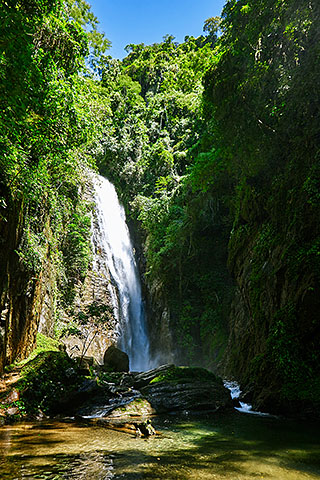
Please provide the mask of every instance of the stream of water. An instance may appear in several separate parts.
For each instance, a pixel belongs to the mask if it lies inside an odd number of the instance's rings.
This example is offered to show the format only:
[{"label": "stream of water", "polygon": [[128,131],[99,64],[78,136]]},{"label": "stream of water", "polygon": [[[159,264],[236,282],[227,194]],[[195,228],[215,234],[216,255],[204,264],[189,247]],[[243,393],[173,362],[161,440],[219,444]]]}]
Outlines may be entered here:
[{"label": "stream of water", "polygon": [[159,436],[147,439],[137,438],[130,434],[111,430],[104,427],[59,422],[25,423],[0,428],[0,478],[4,480],[32,480],[36,479],[49,480],[105,480],[109,479],[178,480],[254,480],[258,479],[275,480],[312,480],[320,478],[320,449],[319,426],[286,420],[233,413],[195,418],[171,417],[154,419],[153,423],[160,432]]},{"label": "stream of water", "polygon": [[126,221],[125,211],[119,201],[114,186],[105,178],[99,176],[94,183],[98,218],[101,241],[105,250],[107,263],[115,288],[109,288],[113,300],[114,308],[120,327],[119,347],[128,354],[130,361],[130,370],[135,371],[147,370],[153,366],[150,362],[149,345],[145,313],[141,293],[141,285],[133,247]]}]

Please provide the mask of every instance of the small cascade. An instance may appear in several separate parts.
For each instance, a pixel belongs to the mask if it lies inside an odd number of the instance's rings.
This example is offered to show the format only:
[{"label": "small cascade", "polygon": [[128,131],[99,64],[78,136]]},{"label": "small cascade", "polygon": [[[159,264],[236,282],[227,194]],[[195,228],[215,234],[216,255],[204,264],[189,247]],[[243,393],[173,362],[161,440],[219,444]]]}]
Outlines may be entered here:
[{"label": "small cascade", "polygon": [[123,207],[119,202],[114,186],[105,178],[99,176],[94,181],[97,212],[101,238],[109,271],[114,285],[109,286],[116,317],[120,326],[118,343],[120,348],[128,354],[130,361],[130,369],[134,371],[142,371],[151,368],[149,353],[149,344],[144,307],[141,294],[141,283],[128,228],[126,222],[125,212]]},{"label": "small cascade", "polygon": [[[272,415],[263,412],[255,411],[252,409],[252,405],[239,401],[240,405],[240,407],[234,407],[238,412],[262,416],[272,417]],[[238,383],[234,381],[224,381],[224,386],[230,390],[231,398],[234,399],[239,399],[240,396],[242,392]]]}]

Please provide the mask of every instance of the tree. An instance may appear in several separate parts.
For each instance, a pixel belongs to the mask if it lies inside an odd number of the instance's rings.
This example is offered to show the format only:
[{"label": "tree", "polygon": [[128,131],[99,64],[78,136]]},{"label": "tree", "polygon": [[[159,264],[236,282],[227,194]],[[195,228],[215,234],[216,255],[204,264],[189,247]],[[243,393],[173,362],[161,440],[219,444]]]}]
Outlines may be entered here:
[{"label": "tree", "polygon": [[89,56],[88,58],[89,64],[94,71],[98,70],[103,59],[107,51],[111,47],[111,42],[106,38],[104,33],[98,30],[99,21],[92,11],[89,3],[85,0],[65,0],[66,11],[69,18],[77,22],[86,33],[87,35],[89,46]]},{"label": "tree", "polygon": [[97,302],[93,302],[85,306],[84,309],[78,312],[75,317],[76,323],[79,324],[79,329],[77,330],[77,334],[84,338],[80,361],[80,365],[90,346],[94,340],[99,334],[111,332],[114,338],[115,334],[116,321],[113,315],[112,307]]},{"label": "tree", "polygon": [[215,44],[217,40],[219,31],[221,27],[221,18],[218,16],[214,16],[216,17],[211,17],[206,20],[203,27],[203,31],[206,33],[206,37],[209,42],[210,40],[210,43]]}]

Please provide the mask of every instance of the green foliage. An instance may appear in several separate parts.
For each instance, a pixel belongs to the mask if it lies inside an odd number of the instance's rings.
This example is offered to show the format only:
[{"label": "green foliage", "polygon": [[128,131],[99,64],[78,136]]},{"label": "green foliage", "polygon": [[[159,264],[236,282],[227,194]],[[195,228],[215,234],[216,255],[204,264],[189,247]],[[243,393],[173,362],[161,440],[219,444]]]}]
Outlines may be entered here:
[{"label": "green foliage", "polygon": [[[319,70],[318,22],[320,15],[318,2],[289,2],[229,0],[225,5],[221,23],[215,17],[206,21],[204,30],[209,36],[196,39],[188,36],[180,46],[168,35],[161,44],[127,46],[128,56],[121,62],[107,62],[102,73],[103,83],[110,92],[112,115],[104,140],[105,155],[101,163],[118,187],[126,207],[144,228],[147,262],[147,281],[161,281],[172,315],[171,323],[182,358],[201,362],[221,358],[228,333],[229,309],[234,290],[226,268],[227,255],[229,268],[240,284],[250,330],[233,350],[237,374],[248,381],[250,376],[259,385],[271,378],[269,384],[281,384],[284,399],[300,388],[306,398],[311,396],[311,389],[302,387],[300,379],[319,374],[314,357],[315,339],[319,339],[319,329],[316,325],[317,294],[320,277],[319,250],[319,91],[316,87]],[[217,40],[215,36],[219,27],[222,36]]]},{"label": "green foliage", "polygon": [[[239,376],[248,382],[250,375],[258,386],[267,381],[277,384],[283,398],[316,402],[317,394],[312,392],[312,378],[319,376],[319,356],[315,351],[320,335],[317,319],[320,275],[319,110],[319,1],[227,0],[221,20],[213,17],[206,20],[204,27],[205,37],[188,37],[180,45],[168,34],[161,43],[150,45],[128,45],[126,58],[121,62],[105,55],[108,42],[97,30],[97,21],[86,0],[59,2],[34,0],[30,2],[3,3],[0,8],[2,24],[0,66],[0,165],[1,169],[0,226],[4,225],[13,211],[23,211],[19,224],[22,233],[16,248],[22,271],[38,277],[47,261],[55,261],[62,306],[72,305],[75,285],[84,279],[90,259],[90,207],[82,199],[85,167],[97,161],[101,169],[115,182],[127,210],[143,229],[146,251],[146,278],[149,283],[160,282],[172,315],[171,323],[180,357],[212,366],[223,354],[229,329],[228,320],[234,289],[226,264],[239,282],[250,329],[233,349]],[[109,312],[89,310],[80,313],[77,321],[96,320]],[[101,82],[96,82],[85,67],[89,65],[101,76]]]},{"label": "green foliage", "polygon": [[[218,192],[226,196],[230,187],[224,162],[214,147],[211,154],[201,153],[202,133],[206,128],[201,109],[203,88],[202,83],[203,76],[215,59],[212,41],[204,37],[197,39],[189,37],[180,45],[167,35],[162,43],[149,46],[142,45],[128,45],[128,56],[121,62],[108,62],[102,74],[103,85],[110,91],[112,119],[104,137],[105,155],[101,162],[101,167],[114,182],[131,216],[139,221],[145,233],[148,282],[161,280],[174,317],[173,328],[181,355],[184,360],[210,363],[210,346],[217,343],[209,340],[216,336],[221,339],[227,336],[220,331],[226,329],[228,311],[232,286],[225,267],[226,243],[224,239],[228,234],[227,209],[218,197]],[[221,238],[221,246],[217,248],[219,242],[217,237]],[[190,307],[188,315],[186,308],[187,303]],[[202,161],[208,155],[209,161]]]},{"label": "green foliage", "polygon": [[99,25],[99,21],[92,11],[91,6],[86,0],[64,0],[64,8],[67,18],[71,19],[80,27],[81,31],[85,32],[87,37],[89,50],[86,59],[87,65],[94,71],[98,71],[100,65],[104,60],[106,52],[111,47],[111,42],[105,37],[104,33],[99,31],[98,27]]},{"label": "green foliage", "polygon": [[37,333],[37,350],[35,351],[35,355],[36,355],[42,351],[58,351],[59,349],[59,345],[58,341],[43,334],[39,333]]},{"label": "green foliage", "polygon": [[96,30],[98,22],[86,1],[59,1],[34,0],[30,2],[2,2],[0,8],[1,28],[0,41],[0,94],[1,98],[0,115],[0,187],[1,191],[0,212],[0,231],[6,232],[5,222],[17,216],[17,239],[13,248],[18,256],[21,273],[27,280],[37,281],[44,269],[50,269],[51,287],[57,312],[73,302],[75,285],[84,280],[91,258],[90,245],[91,227],[90,208],[83,199],[87,166],[91,166],[101,150],[99,140],[106,115],[110,113],[109,104],[101,86],[91,78],[87,67],[94,64],[105,52],[109,42]]},{"label": "green foliage", "polygon": [[120,382],[123,376],[123,373],[119,372],[115,372],[109,371],[111,372],[100,372],[99,375],[98,382],[102,384],[105,382],[107,383],[111,383],[120,384]]},{"label": "green foliage", "polygon": [[[318,34],[319,6],[317,2],[306,3],[293,0],[286,2],[229,0],[224,7],[217,60],[205,76],[204,107],[215,148],[232,178],[236,188],[229,202],[234,221],[229,244],[229,265],[241,286],[244,304],[250,319],[246,324],[250,331],[242,339],[232,338],[239,343],[233,356],[235,369],[244,382],[254,381],[262,389],[264,384],[277,385],[283,404],[286,400],[300,404],[316,403],[316,394],[312,393],[312,378],[319,377],[318,357],[315,345],[320,333],[315,320],[318,303],[316,298],[319,282],[319,202],[318,193],[319,167],[319,92],[313,83],[319,74],[319,42],[314,41]],[[206,171],[217,160],[204,156]]]},{"label": "green foliage", "polygon": [[70,219],[65,232],[65,236],[62,247],[63,258],[65,269],[65,284],[63,285],[64,293],[64,300],[67,304],[71,304],[74,294],[74,288],[77,283],[85,278],[89,264],[92,258],[90,238],[91,224],[91,218],[88,211],[88,206],[83,204],[78,206],[77,206]]},{"label": "green foliage", "polygon": [[6,372],[12,372],[15,368],[19,368],[35,358],[39,353],[51,351],[59,351],[59,342],[52,338],[46,336],[38,332],[37,334],[36,347],[30,355],[25,359],[15,363],[11,365],[6,366],[5,369]]}]

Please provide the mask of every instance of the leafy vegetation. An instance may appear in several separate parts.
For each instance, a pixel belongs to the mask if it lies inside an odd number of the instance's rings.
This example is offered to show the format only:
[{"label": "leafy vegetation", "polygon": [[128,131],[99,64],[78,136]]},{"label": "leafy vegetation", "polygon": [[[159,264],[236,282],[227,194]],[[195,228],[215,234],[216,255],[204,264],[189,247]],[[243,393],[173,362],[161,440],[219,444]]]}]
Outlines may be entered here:
[{"label": "leafy vegetation", "polygon": [[[225,357],[226,373],[235,375],[246,385],[255,384],[256,402],[266,383],[270,386],[269,396],[280,395],[279,405],[289,401],[293,409],[314,402],[314,378],[319,376],[319,358],[316,345],[320,338],[317,318],[319,274],[319,92],[316,86],[319,73],[319,6],[315,1],[307,2],[292,0],[288,2],[228,0],[224,8],[221,23],[211,18],[205,24],[206,37],[188,38],[180,46],[168,35],[160,45],[128,45],[128,56],[121,62],[111,61],[102,72],[102,82],[110,91],[112,117],[103,141],[106,152],[99,164],[115,182],[127,208],[144,229],[147,261],[146,277],[149,285],[160,284],[163,296],[162,303],[170,307],[171,323],[180,357],[192,363],[199,362],[215,368],[229,339],[229,346]],[[239,288],[229,321],[231,300],[235,298],[233,283],[226,268],[227,256],[229,269]],[[209,34],[221,30],[220,39]]]},{"label": "leafy vegetation", "polygon": [[[95,165],[114,182],[132,220],[141,230],[146,260],[145,279],[155,301],[170,311],[170,326],[180,361],[222,369],[240,379],[244,385],[254,384],[256,404],[261,391],[270,401],[289,402],[293,409],[319,404],[319,345],[320,214],[319,125],[319,31],[320,5],[314,0],[227,0],[221,17],[206,20],[202,37],[188,37],[179,45],[170,34],[155,45],[127,45],[127,56],[122,62],[105,55],[109,43],[97,29],[97,20],[85,0],[15,2],[0,5],[2,28],[0,40],[0,132],[0,234],[2,245],[11,244],[0,258],[1,271],[19,271],[20,284],[12,285],[5,274],[0,282],[1,311],[6,311],[10,291],[15,298],[32,298],[48,265],[55,276],[56,307],[71,312],[78,282],[84,281],[90,261],[90,203],[83,197],[87,168]],[[3,345],[18,334],[8,320],[1,336]],[[33,309],[26,303],[26,317]]]},{"label": "leafy vegetation", "polygon": [[208,366],[213,366],[217,356],[221,355],[227,335],[227,319],[233,287],[226,267],[227,243],[231,222],[227,215],[227,209],[217,194],[218,189],[225,197],[231,189],[231,183],[224,170],[223,162],[211,170],[221,178],[221,183],[214,188],[205,166],[210,156],[217,156],[213,151],[209,154],[202,153],[199,146],[207,123],[202,113],[203,76],[216,59],[215,47],[217,20],[212,18],[206,27],[207,35],[198,38],[187,37],[184,43],[178,45],[171,36],[166,36],[162,43],[149,46],[132,44],[127,47],[128,55],[122,62],[112,61],[102,70],[102,83],[110,92],[110,102],[112,113],[109,126],[103,138],[104,154],[99,166],[116,184],[122,199],[133,218],[141,224],[145,234],[147,265],[146,277],[149,285],[160,280],[163,287],[162,295],[168,299],[172,316],[171,327],[176,339],[180,357],[184,361],[204,363]]},{"label": "leafy vegetation", "polygon": [[[2,245],[9,245],[8,249],[2,247],[0,266],[2,272],[8,271],[8,276],[4,273],[0,278],[1,310],[5,310],[8,301],[14,310],[8,316],[14,318],[22,317],[30,322],[32,301],[37,308],[39,294],[38,283],[42,281],[44,271],[50,271],[51,288],[54,292],[53,304],[58,310],[67,308],[73,300],[76,284],[84,279],[91,258],[90,241],[90,211],[92,207],[83,197],[86,178],[86,169],[93,164],[93,149],[100,132],[100,121],[110,107],[105,103],[99,102],[99,86],[92,80],[93,72],[87,68],[103,57],[109,42],[97,31],[97,20],[84,0],[73,2],[38,0],[27,2],[18,0],[13,2],[2,2],[0,8],[1,28],[0,43],[0,100],[0,240]],[[6,349],[13,355],[17,348],[9,344],[22,333],[13,329],[28,331],[28,327],[10,325],[8,318],[1,343],[0,370]],[[22,344],[30,341],[32,334],[27,338],[19,338],[21,352],[24,356]],[[17,276],[20,280],[8,280]]]},{"label": "leafy vegetation", "polygon": [[17,383],[17,388],[21,393],[21,398],[20,402],[23,402],[26,413],[31,414],[37,414],[40,412],[47,414],[51,414],[59,411],[60,405],[81,383],[84,379],[79,375],[75,362],[69,358],[65,352],[43,351],[25,365],[22,370],[22,379]]},{"label": "leafy vegetation", "polygon": [[315,2],[275,2],[269,1],[249,2],[227,1],[223,14],[219,59],[205,77],[205,108],[212,121],[215,143],[236,181],[236,187],[233,203],[234,222],[229,245],[229,265],[243,290],[246,315],[250,318],[245,323],[250,333],[232,339],[239,345],[233,360],[233,371],[246,383],[255,382],[257,392],[268,384],[280,392],[280,405],[289,402],[288,409],[307,408],[315,401],[316,380],[319,376],[319,359],[315,342],[319,342],[320,334],[315,318],[318,307],[319,263],[319,203],[316,199],[315,174],[318,170],[319,140],[319,92],[313,83],[319,72],[318,56],[320,46],[317,27],[320,6]]}]

